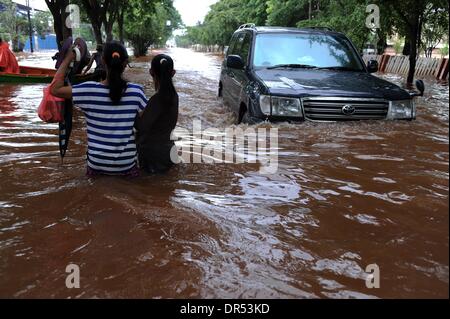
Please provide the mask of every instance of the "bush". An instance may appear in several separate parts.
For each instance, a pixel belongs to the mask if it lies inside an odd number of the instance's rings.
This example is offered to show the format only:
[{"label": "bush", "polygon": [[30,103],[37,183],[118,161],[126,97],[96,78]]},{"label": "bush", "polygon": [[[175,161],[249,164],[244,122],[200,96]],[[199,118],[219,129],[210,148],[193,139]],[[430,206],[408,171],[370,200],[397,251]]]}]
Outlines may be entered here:
[{"label": "bush", "polygon": [[443,58],[444,57],[445,57],[449,55],[449,45],[447,42],[443,48],[442,47],[440,51]]},{"label": "bush", "polygon": [[404,41],[403,41],[400,39],[398,39],[394,44],[394,49],[397,55],[398,55],[402,54],[404,45]]}]

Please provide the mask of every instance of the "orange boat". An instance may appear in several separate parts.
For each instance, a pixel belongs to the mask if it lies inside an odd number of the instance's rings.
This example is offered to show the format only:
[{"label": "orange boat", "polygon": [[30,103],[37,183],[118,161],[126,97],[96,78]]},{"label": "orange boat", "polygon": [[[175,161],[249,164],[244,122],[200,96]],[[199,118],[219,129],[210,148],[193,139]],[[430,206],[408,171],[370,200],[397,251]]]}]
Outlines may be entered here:
[{"label": "orange boat", "polygon": [[41,68],[20,66],[20,73],[14,73],[0,72],[0,83],[51,83],[56,73],[56,70]]},{"label": "orange boat", "polygon": [[[26,84],[27,83],[51,83],[57,71],[53,69],[49,69],[33,67],[20,66],[20,73],[12,73],[0,72],[0,83]],[[76,75],[73,84],[77,84],[88,81],[101,81],[101,76],[96,73],[92,73],[85,75]]]}]

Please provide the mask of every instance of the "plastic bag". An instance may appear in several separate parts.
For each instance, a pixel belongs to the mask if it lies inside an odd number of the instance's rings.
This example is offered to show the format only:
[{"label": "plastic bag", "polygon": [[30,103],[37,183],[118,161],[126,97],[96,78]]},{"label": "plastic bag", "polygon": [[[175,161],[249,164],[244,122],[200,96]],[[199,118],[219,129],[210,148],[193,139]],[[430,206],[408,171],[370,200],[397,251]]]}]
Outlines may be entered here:
[{"label": "plastic bag", "polygon": [[53,82],[50,86],[46,87],[43,91],[44,95],[40,105],[38,109],[38,115],[41,120],[47,123],[59,123],[64,121],[64,111],[65,99],[56,97],[51,94],[51,88],[54,83]]}]

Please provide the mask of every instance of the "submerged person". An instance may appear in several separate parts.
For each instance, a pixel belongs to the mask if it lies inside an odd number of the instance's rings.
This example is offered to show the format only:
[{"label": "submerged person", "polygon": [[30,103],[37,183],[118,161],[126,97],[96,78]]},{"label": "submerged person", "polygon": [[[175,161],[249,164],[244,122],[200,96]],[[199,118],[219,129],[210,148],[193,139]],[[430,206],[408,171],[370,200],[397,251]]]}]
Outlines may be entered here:
[{"label": "submerged person", "polygon": [[1,37],[0,39],[0,72],[4,72],[8,73],[19,74],[20,72],[20,68],[18,64],[17,60],[15,56],[11,51],[8,43],[3,41]]},{"label": "submerged person", "polygon": [[171,135],[176,126],[178,120],[179,106],[179,98],[173,83],[172,79],[175,74],[174,63],[171,57],[162,54],[157,56],[152,60],[150,73],[154,81],[155,88],[157,92],[149,101],[146,109],[136,120],[135,127],[137,131],[136,136],[140,168],[150,174],[158,174],[167,172],[174,164],[171,158],[171,151],[175,144],[171,139]]},{"label": "submerged person", "polygon": [[123,74],[128,63],[128,55],[125,47],[116,41],[105,45],[103,56],[103,61],[106,67],[106,79],[101,82],[86,82],[82,84],[73,86],[64,86],[64,78],[69,66],[76,56],[71,50],[61,65],[55,77],[56,82],[52,88],[52,94],[58,97],[69,99],[73,98],[73,105],[82,110],[86,117],[88,141],[88,151],[87,155],[88,167],[88,176],[109,175],[122,175],[134,177],[139,174],[136,161],[137,152],[133,126],[136,118],[145,108],[148,102],[144,92],[142,86],[128,82],[123,79]]},{"label": "submerged person", "polygon": [[90,70],[91,69],[94,62],[96,63],[96,67],[94,73],[94,74],[98,75],[103,81],[106,77],[106,73],[102,58],[103,54],[103,45],[98,45],[96,51],[92,56],[86,68],[83,72],[83,75],[86,75]]}]

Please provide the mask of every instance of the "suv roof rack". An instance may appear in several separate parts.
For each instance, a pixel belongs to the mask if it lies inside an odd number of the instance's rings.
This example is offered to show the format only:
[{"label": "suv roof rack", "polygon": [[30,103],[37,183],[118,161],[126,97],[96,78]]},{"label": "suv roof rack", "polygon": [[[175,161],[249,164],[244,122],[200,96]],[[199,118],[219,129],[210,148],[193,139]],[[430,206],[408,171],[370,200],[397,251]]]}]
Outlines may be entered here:
[{"label": "suv roof rack", "polygon": [[305,29],[321,30],[333,32],[334,30],[332,28],[328,27],[313,26],[311,27],[305,27]]},{"label": "suv roof rack", "polygon": [[246,23],[248,24],[244,24],[240,26],[238,30],[244,29],[247,28],[255,29],[256,27],[257,26],[253,23]]}]

